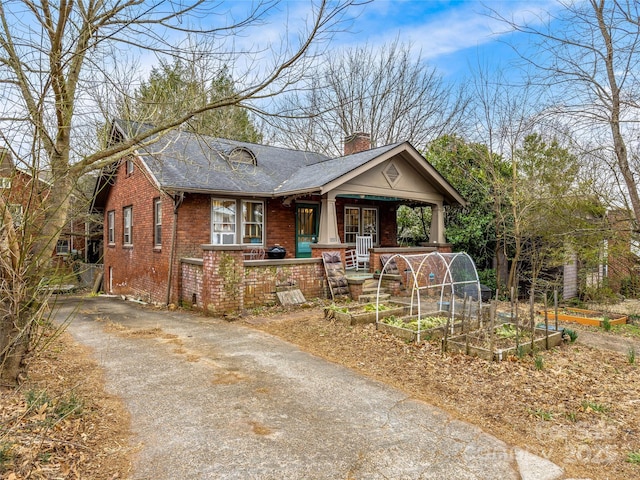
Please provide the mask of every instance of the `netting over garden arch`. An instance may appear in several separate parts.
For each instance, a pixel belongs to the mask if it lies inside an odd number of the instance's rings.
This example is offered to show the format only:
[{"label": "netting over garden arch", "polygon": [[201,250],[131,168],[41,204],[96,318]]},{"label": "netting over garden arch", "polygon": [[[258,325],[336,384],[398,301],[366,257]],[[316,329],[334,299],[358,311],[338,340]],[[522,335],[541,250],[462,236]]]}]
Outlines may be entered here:
[{"label": "netting over garden arch", "polygon": [[[428,314],[437,314],[455,319],[457,313],[462,313],[471,317],[480,318],[482,301],[480,284],[475,264],[469,255],[464,252],[452,253],[442,253],[437,251],[426,254],[395,254],[386,259],[379,277],[376,298],[376,312],[378,310],[380,294],[384,275],[394,273],[403,275],[406,288],[410,291],[411,299],[410,315],[417,315],[418,320]],[[417,337],[420,342],[420,322],[418,322]],[[376,322],[380,321],[378,311]]]}]

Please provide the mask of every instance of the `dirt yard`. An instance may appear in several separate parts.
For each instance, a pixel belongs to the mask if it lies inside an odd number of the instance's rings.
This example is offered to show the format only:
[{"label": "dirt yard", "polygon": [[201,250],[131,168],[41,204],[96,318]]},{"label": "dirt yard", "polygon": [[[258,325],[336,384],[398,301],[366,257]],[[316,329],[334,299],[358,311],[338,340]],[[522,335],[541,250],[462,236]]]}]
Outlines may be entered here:
[{"label": "dirt yard", "polygon": [[[571,327],[593,344],[601,340],[604,347],[592,347],[578,341],[539,355],[538,362],[531,355],[495,364],[461,355],[442,355],[439,344],[426,343],[418,346],[377,331],[375,325],[347,326],[324,318],[322,304],[316,304],[303,308],[276,308],[257,311],[236,321],[278,336],[311,353],[403,390],[412,396],[444,409],[457,418],[474,424],[508,442],[550,459],[565,468],[567,476],[597,480],[640,478],[640,383],[638,379],[640,358],[632,358],[628,345],[635,341],[640,355],[640,331],[637,327],[605,333],[594,328]],[[100,371],[85,349],[77,345],[65,334],[53,340],[47,352],[33,363],[28,381],[18,391],[0,391],[0,477],[4,479],[124,479],[129,474],[135,447],[130,445],[129,417],[120,400],[105,393]],[[618,353],[611,350],[612,344],[620,347]]]},{"label": "dirt yard", "polygon": [[[443,409],[460,419],[482,427],[486,431],[508,442],[522,447],[533,453],[550,459],[563,467],[568,476],[601,480],[640,478],[640,382],[638,378],[640,358],[636,360],[629,354],[588,346],[578,342],[540,353],[538,361],[532,356],[495,363],[460,355],[442,355],[439,343],[426,343],[420,346],[377,331],[374,325],[349,326],[325,319],[321,308],[316,307],[303,312],[263,311],[244,319],[246,323],[296,344],[306,351],[398,388],[417,398]],[[603,335],[623,342],[632,341],[618,333],[600,334],[597,330],[571,326],[579,333],[588,331],[593,336]]]},{"label": "dirt yard", "polygon": [[50,343],[45,351],[32,362],[27,381],[17,390],[0,391],[0,478],[5,480],[34,479],[82,479],[111,480],[127,478],[131,466],[130,459],[135,449],[130,444],[129,415],[121,399],[106,394],[101,370],[91,358],[88,350],[74,343],[70,336],[65,333],[49,339]]}]

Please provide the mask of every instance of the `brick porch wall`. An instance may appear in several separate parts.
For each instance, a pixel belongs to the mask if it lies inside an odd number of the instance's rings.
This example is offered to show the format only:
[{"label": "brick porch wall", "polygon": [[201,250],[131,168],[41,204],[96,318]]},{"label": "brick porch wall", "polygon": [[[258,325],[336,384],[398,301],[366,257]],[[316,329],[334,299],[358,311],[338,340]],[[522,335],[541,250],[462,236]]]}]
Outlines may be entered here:
[{"label": "brick porch wall", "polygon": [[279,288],[298,287],[307,299],[325,297],[324,278],[324,269],[321,261],[314,259],[284,260],[271,260],[256,262],[245,262],[241,247],[224,247],[204,246],[203,259],[181,259],[180,278],[181,287],[179,300],[182,304],[201,309],[216,315],[240,312],[249,308],[277,303],[276,293]]}]

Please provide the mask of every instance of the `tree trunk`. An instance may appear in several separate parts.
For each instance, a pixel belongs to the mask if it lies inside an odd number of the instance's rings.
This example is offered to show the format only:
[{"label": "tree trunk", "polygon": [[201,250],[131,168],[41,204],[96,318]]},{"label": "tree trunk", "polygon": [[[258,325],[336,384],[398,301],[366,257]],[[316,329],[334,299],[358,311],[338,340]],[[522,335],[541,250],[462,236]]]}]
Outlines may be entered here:
[{"label": "tree trunk", "polygon": [[20,270],[20,248],[12,217],[2,196],[0,196],[0,212],[3,212],[2,224],[0,224],[0,385],[4,387],[14,386],[18,384],[25,373],[26,361],[30,348],[31,320],[27,312],[22,310],[27,289]]}]

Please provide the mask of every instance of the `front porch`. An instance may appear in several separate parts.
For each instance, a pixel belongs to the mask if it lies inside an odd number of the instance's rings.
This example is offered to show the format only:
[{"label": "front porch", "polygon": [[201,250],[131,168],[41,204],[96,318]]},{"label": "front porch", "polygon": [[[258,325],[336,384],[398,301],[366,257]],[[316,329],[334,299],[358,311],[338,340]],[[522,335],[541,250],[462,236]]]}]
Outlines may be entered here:
[{"label": "front porch", "polygon": [[[181,304],[200,309],[214,315],[235,314],[240,313],[248,309],[268,305],[275,305],[278,301],[277,293],[285,289],[298,288],[307,299],[322,298],[331,298],[321,257],[322,247],[313,246],[314,258],[303,258],[247,260],[244,255],[245,249],[238,246],[224,246],[202,245],[203,254],[202,258],[184,258],[180,260],[179,299]],[[362,291],[362,285],[366,280],[374,277],[376,270],[381,270],[380,256],[386,254],[412,254],[429,253],[435,251],[450,252],[450,245],[444,245],[440,247],[399,247],[371,248],[370,271],[349,271],[348,278],[351,296],[356,300]],[[389,289],[391,294],[398,295],[403,288],[406,280],[401,273],[390,280]],[[399,264],[400,273],[407,267]]]}]

